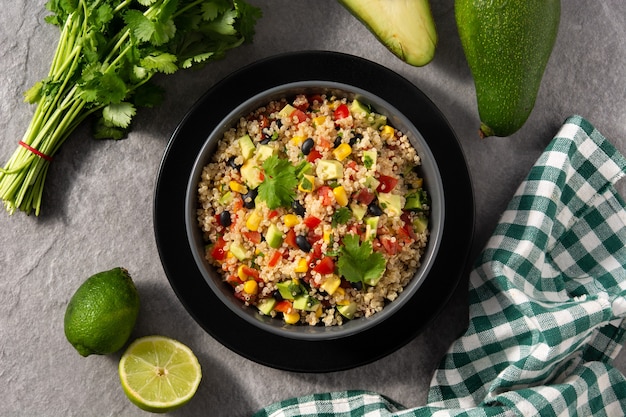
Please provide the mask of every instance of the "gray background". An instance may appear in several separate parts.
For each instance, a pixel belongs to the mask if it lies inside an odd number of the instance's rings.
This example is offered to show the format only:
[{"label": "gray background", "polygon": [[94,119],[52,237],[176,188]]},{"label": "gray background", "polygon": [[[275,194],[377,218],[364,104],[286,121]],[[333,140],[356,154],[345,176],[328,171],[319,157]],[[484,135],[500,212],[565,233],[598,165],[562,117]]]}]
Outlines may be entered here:
[{"label": "gray background", "polygon": [[[333,0],[253,0],[264,12],[253,44],[233,51],[226,58],[199,71],[185,71],[157,80],[167,89],[167,99],[161,107],[140,111],[129,139],[117,142],[90,140],[87,127],[79,129],[67,142],[52,164],[47,181],[41,217],[0,214],[0,405],[0,415],[77,416],[138,416],[146,414],[125,399],[118,381],[117,366],[120,355],[81,358],[66,341],[63,331],[63,316],[67,302],[80,283],[91,274],[117,266],[124,266],[132,273],[143,302],[134,337],[156,333],[175,337],[190,346],[198,356],[204,371],[200,389],[190,404],[172,415],[245,416],[274,401],[302,394],[349,389],[368,389],[384,394],[409,407],[424,404],[431,374],[450,343],[463,332],[467,321],[466,285],[465,280],[441,314],[413,341],[385,358],[353,370],[323,374],[301,374],[271,369],[243,358],[219,344],[199,327],[182,306],[170,287],[159,260],[152,227],[152,200],[157,172],[167,141],[185,112],[205,90],[236,69],[261,58],[288,51],[329,50],[352,53],[380,63],[406,77],[427,94],[445,114],[458,136],[466,156],[475,189],[477,218],[473,258],[481,249],[514,191],[566,117],[577,113],[587,118],[624,153],[626,149],[626,5],[622,0],[589,1],[564,0],[560,30],[532,115],[524,127],[511,138],[479,140],[476,135],[478,123],[473,83],[457,35],[452,0],[431,0],[440,40],[435,59],[427,67],[413,68],[391,55],[355,18]],[[32,108],[22,102],[22,93],[46,74],[58,37],[57,28],[44,23],[44,1],[4,0],[0,21],[0,152],[2,163],[12,154],[32,115]],[[616,360],[620,369],[626,370],[624,353]]]}]

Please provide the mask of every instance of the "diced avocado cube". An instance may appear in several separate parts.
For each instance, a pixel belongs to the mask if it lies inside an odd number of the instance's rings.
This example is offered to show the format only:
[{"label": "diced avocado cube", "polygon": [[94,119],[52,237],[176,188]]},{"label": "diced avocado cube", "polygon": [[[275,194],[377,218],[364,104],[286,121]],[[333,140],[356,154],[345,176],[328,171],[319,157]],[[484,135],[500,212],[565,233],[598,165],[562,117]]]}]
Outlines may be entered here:
[{"label": "diced avocado cube", "polygon": [[259,162],[263,162],[264,161],[276,153],[276,149],[273,146],[265,144],[260,144],[262,145],[259,145],[256,151],[256,158]]},{"label": "diced avocado cube", "polygon": [[355,314],[357,310],[357,304],[354,302],[350,302],[349,304],[345,305],[338,305],[337,307],[337,311],[343,316],[348,319],[353,319]]},{"label": "diced avocado cube", "polygon": [[369,117],[370,117],[370,124],[372,128],[377,129],[387,124],[387,117],[383,115],[376,113],[371,113]]},{"label": "diced avocado cube", "polygon": [[278,248],[282,245],[283,239],[283,234],[277,226],[276,224],[272,223],[268,228],[265,237],[266,241],[270,247],[274,248],[274,249]]},{"label": "diced avocado cube", "polygon": [[354,202],[350,204],[350,208],[354,216],[358,221],[362,220],[367,212],[367,207],[366,205],[355,202]]},{"label": "diced avocado cube", "polygon": [[297,283],[292,280],[288,280],[286,281],[282,281],[276,284],[278,290],[283,299],[292,300],[297,296],[303,292],[302,287]]},{"label": "diced avocado cube", "polygon": [[256,148],[250,136],[246,134],[238,139],[238,141],[244,160],[248,160],[254,155]]},{"label": "diced avocado cube", "polygon": [[302,294],[297,296],[296,296],[293,302],[293,308],[298,310],[311,311],[315,311],[318,307],[319,301],[316,299],[306,294]]},{"label": "diced avocado cube", "polygon": [[428,219],[426,216],[420,215],[413,220],[413,226],[416,233],[424,233],[428,227]]},{"label": "diced avocado cube", "polygon": [[222,205],[226,205],[230,203],[233,199],[233,193],[230,191],[228,191],[222,195],[219,200],[219,203]]},{"label": "diced avocado cube", "polygon": [[397,194],[387,193],[378,193],[378,199],[379,203],[384,212],[391,216],[396,217],[402,215],[402,210],[405,204],[405,197],[401,195]]},{"label": "diced avocado cube", "polygon": [[274,308],[277,302],[275,298],[271,297],[270,298],[266,298],[262,299],[257,302],[257,307],[261,313],[265,315],[269,315]]},{"label": "diced avocado cube", "polygon": [[363,151],[362,160],[364,165],[366,169],[371,170],[375,169],[376,168],[377,156],[377,151],[375,148],[371,148],[371,149]]},{"label": "diced avocado cube", "polygon": [[372,190],[376,190],[380,184],[380,181],[379,181],[375,178],[372,176],[367,176],[364,184],[368,189]]},{"label": "diced avocado cube", "polygon": [[422,189],[420,189],[410,193],[406,196],[406,200],[404,208],[408,210],[422,210],[424,204],[427,204],[427,197],[426,192]]},{"label": "diced avocado cube", "polygon": [[356,99],[354,99],[351,104],[350,107],[350,111],[352,115],[362,114],[369,115],[371,111],[371,109],[366,105],[360,101]]},{"label": "diced avocado cube", "polygon": [[369,241],[369,239],[373,239],[376,237],[379,220],[379,216],[373,216],[366,219],[365,218],[366,228],[366,237]]},{"label": "diced avocado cube", "polygon": [[240,169],[240,173],[246,184],[249,188],[253,189],[258,187],[262,182],[260,174],[261,172],[261,168],[254,159],[249,159],[244,163]]},{"label": "diced avocado cube", "polygon": [[317,160],[316,176],[322,180],[322,181],[341,178],[343,177],[343,166],[341,162],[336,160]]},{"label": "diced avocado cube", "polygon": [[230,244],[229,249],[230,253],[234,255],[238,260],[242,261],[246,259],[247,259],[247,253],[246,251],[241,244],[237,242],[234,242]]},{"label": "diced avocado cube", "polygon": [[296,109],[292,105],[288,104],[286,104],[284,108],[279,111],[278,116],[282,118],[285,117],[289,117]]}]

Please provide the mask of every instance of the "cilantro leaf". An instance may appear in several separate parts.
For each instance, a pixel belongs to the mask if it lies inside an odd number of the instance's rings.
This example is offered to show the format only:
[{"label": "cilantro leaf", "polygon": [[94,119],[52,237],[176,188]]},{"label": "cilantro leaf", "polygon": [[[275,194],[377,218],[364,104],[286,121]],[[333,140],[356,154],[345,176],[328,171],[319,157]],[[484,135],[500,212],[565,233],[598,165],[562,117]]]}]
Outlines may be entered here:
[{"label": "cilantro leaf", "polygon": [[102,115],[105,121],[106,121],[112,126],[124,128],[124,129],[128,127],[133,117],[136,113],[135,107],[131,103],[125,102],[121,102],[123,103],[110,104],[103,108]]},{"label": "cilantro leaf", "polygon": [[334,212],[332,216],[331,225],[333,228],[340,224],[344,224],[348,222],[350,220],[351,216],[351,212],[348,208],[344,207],[340,207]]},{"label": "cilantro leaf", "polygon": [[263,164],[265,178],[258,188],[258,195],[261,200],[265,201],[269,208],[274,209],[282,206],[287,207],[291,205],[296,195],[296,189],[298,182],[295,173],[295,168],[287,159],[281,159],[275,155],[271,155]]},{"label": "cilantro leaf", "polygon": [[343,237],[343,243],[337,264],[339,273],[347,280],[354,283],[361,282],[371,286],[376,285],[384,273],[386,266],[386,262],[383,256],[379,252],[374,252],[370,241],[368,239],[359,245],[360,237],[354,234],[350,234]]}]

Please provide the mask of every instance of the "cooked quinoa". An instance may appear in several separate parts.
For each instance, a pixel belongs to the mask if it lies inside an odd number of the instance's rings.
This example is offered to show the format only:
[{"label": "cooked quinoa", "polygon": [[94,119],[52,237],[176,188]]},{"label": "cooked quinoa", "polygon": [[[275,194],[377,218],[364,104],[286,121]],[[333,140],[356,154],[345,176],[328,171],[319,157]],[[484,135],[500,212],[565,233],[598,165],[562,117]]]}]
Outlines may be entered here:
[{"label": "cooked quinoa", "polygon": [[241,302],[259,309],[259,313],[282,319],[285,323],[333,326],[354,318],[372,316],[397,298],[415,274],[427,243],[429,206],[422,179],[415,168],[420,165],[420,158],[405,134],[389,125],[386,118],[356,100],[324,95],[300,95],[291,98],[273,101],[242,118],[220,140],[212,159],[204,168],[198,186],[198,221],[206,240],[206,259],[216,268]]}]

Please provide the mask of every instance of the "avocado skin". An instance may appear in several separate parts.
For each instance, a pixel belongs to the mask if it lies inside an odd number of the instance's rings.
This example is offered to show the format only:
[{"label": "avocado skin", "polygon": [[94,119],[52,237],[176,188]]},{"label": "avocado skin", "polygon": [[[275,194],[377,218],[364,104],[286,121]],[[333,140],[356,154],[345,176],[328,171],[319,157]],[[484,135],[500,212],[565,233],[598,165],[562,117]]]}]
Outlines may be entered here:
[{"label": "avocado skin", "polygon": [[431,62],[434,57],[438,40],[438,37],[434,20],[432,16],[429,0],[338,0],[339,3],[368,28],[368,29],[386,48],[403,61],[414,66],[423,66]]},{"label": "avocado skin", "polygon": [[556,40],[560,18],[560,0],[455,0],[455,16],[458,30],[464,52],[474,80],[479,114],[481,122],[480,133],[481,137],[495,136],[504,137],[509,136],[516,132],[524,125],[534,106],[544,72]]}]

